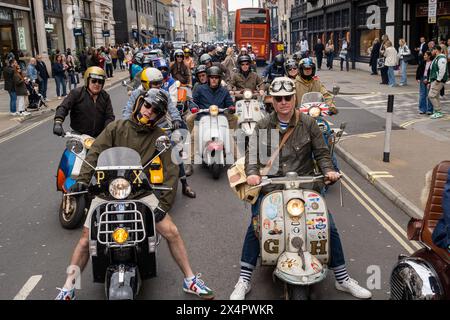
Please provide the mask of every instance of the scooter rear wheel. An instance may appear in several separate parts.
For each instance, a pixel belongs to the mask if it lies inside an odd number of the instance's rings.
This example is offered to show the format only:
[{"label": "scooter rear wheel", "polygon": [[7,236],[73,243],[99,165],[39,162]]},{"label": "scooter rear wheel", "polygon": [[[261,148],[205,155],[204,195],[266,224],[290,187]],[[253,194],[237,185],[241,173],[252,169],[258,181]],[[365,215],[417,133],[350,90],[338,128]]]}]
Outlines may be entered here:
[{"label": "scooter rear wheel", "polygon": [[63,206],[63,202],[65,197],[63,195],[62,199],[59,212],[59,220],[62,227],[66,229],[74,229],[80,226],[84,222],[86,205],[86,198],[83,196],[74,197],[70,197],[70,210],[68,214],[64,211]]},{"label": "scooter rear wheel", "polygon": [[310,290],[309,286],[305,285],[306,286],[295,285],[285,284],[285,299],[288,300],[309,300],[310,298]]}]

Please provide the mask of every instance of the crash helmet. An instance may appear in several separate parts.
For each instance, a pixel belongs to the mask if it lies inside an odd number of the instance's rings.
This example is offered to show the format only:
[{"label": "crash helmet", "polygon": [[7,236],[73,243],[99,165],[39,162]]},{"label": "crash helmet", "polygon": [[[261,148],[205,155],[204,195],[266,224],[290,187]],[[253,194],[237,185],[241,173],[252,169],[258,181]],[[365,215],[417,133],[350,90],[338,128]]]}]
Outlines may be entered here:
[{"label": "crash helmet", "polygon": [[103,84],[106,79],[106,75],[105,71],[101,68],[100,67],[92,66],[87,69],[84,74],[84,78],[85,86],[88,87],[89,83],[89,79],[92,79],[103,80]]},{"label": "crash helmet", "polygon": [[297,61],[298,63],[302,58],[302,56],[300,51],[296,52],[295,52],[293,56],[293,59]]},{"label": "crash helmet", "polygon": [[298,66],[296,60],[292,59],[288,59],[285,63],[284,65],[286,73],[287,73],[293,68],[298,68]]},{"label": "crash helmet", "polygon": [[162,74],[161,71],[155,68],[147,68],[142,71],[141,76],[141,83],[143,87],[146,91],[150,89],[150,84],[153,85],[157,85],[162,83],[164,79]]},{"label": "crash helmet", "polygon": [[248,55],[242,55],[238,57],[237,62],[239,65],[244,62],[248,62],[251,63],[252,61],[251,57]]},{"label": "crash helmet", "polygon": [[138,52],[134,55],[133,60],[135,64],[142,65],[143,63],[144,57],[144,53],[140,51],[141,52]]},{"label": "crash helmet", "polygon": [[195,74],[196,76],[200,73],[206,73],[208,68],[204,65],[199,65],[195,70]]},{"label": "crash helmet", "polygon": [[[300,60],[299,65],[299,70],[301,77],[307,80],[311,80],[314,76],[316,71],[316,67],[312,59],[310,58],[304,58]],[[312,70],[312,71],[311,75],[307,76],[304,73],[304,69],[308,69],[311,68]]]},{"label": "crash helmet", "polygon": [[216,48],[216,46],[212,44],[210,45],[208,45],[207,50],[207,52],[211,52],[215,50]]},{"label": "crash helmet", "polygon": [[252,46],[249,42],[247,45],[247,49],[250,50],[252,49]]},{"label": "crash helmet", "polygon": [[274,97],[279,96],[288,96],[295,95],[296,93],[294,80],[288,77],[278,77],[273,80],[269,88],[269,94]]},{"label": "crash helmet", "polygon": [[211,62],[212,60],[211,56],[208,54],[206,53],[202,55],[199,60],[200,64],[202,64],[206,65],[206,64]]},{"label": "crash helmet", "polygon": [[[159,120],[163,118],[166,114],[168,109],[169,97],[167,92],[162,89],[149,89],[145,94],[139,97],[136,101],[132,116],[136,120],[141,124],[150,127],[155,127]],[[151,120],[143,116],[140,110],[145,107],[149,107],[153,107],[153,111],[157,115],[155,119]]]},{"label": "crash helmet", "polygon": [[142,67],[145,68],[152,66],[153,59],[152,55],[148,54],[147,54],[145,55],[144,56],[142,62]]},{"label": "crash helmet", "polygon": [[178,58],[176,57],[180,56],[184,58],[184,54],[183,50],[179,49],[178,49],[174,51],[174,58]]},{"label": "crash helmet", "polygon": [[168,78],[167,77],[169,74],[169,66],[167,62],[164,58],[161,58],[153,60],[154,67],[161,71],[164,78]]},{"label": "crash helmet", "polygon": [[248,51],[246,47],[242,47],[240,50],[240,53],[243,54],[247,54]]},{"label": "crash helmet", "polygon": [[207,72],[206,70],[208,78],[212,76],[219,76],[222,80],[223,73],[222,75],[222,70],[217,66],[213,66],[209,68],[208,67]]},{"label": "crash helmet", "polygon": [[285,60],[283,55],[281,54],[279,54],[275,56],[274,61],[275,65],[279,67],[283,67]]},{"label": "crash helmet", "polygon": [[191,55],[191,49],[189,48],[185,48],[184,51],[184,55],[187,57]]}]

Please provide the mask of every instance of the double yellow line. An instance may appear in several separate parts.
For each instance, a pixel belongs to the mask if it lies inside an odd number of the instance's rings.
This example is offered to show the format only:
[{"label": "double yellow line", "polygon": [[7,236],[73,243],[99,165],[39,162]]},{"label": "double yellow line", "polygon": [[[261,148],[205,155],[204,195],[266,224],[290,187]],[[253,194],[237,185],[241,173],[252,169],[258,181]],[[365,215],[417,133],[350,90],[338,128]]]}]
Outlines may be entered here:
[{"label": "double yellow line", "polygon": [[416,242],[407,240],[406,230],[396,222],[373,200],[359,187],[358,187],[354,181],[342,172],[344,177],[342,184],[368,212],[391,234],[409,254],[413,253],[417,250],[423,247]]}]

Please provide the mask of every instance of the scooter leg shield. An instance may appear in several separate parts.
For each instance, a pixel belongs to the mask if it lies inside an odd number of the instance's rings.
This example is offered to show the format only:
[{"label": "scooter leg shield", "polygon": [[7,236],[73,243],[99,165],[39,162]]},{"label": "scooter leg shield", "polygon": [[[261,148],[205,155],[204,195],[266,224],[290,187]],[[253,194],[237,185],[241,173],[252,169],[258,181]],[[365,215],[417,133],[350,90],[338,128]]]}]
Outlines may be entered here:
[{"label": "scooter leg shield", "polygon": [[327,268],[322,265],[319,260],[308,252],[303,252],[305,260],[304,262],[298,253],[288,252],[284,252],[279,258],[274,274],[276,276],[281,280],[287,283],[295,285],[310,285],[322,281],[326,276]]}]

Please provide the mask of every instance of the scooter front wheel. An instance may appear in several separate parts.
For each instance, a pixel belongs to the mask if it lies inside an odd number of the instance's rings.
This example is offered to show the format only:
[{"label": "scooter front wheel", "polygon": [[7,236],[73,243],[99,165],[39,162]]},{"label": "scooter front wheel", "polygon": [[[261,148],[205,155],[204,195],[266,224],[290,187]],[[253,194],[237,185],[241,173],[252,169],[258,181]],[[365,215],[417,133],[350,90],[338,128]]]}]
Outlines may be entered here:
[{"label": "scooter front wheel", "polygon": [[69,197],[69,202],[65,204],[69,206],[69,210],[64,210],[64,201],[67,202],[63,194],[59,214],[59,218],[61,226],[66,229],[74,229],[80,226],[84,219],[85,218],[86,200],[85,196]]},{"label": "scooter front wheel", "polygon": [[285,295],[285,299],[288,300],[309,300],[310,298],[310,289],[308,285],[303,286],[297,285],[285,284],[285,289],[284,287]]},{"label": "scooter front wheel", "polygon": [[218,179],[220,178],[222,166],[220,164],[214,163],[213,165],[212,163],[211,170],[213,178],[217,180]]}]

